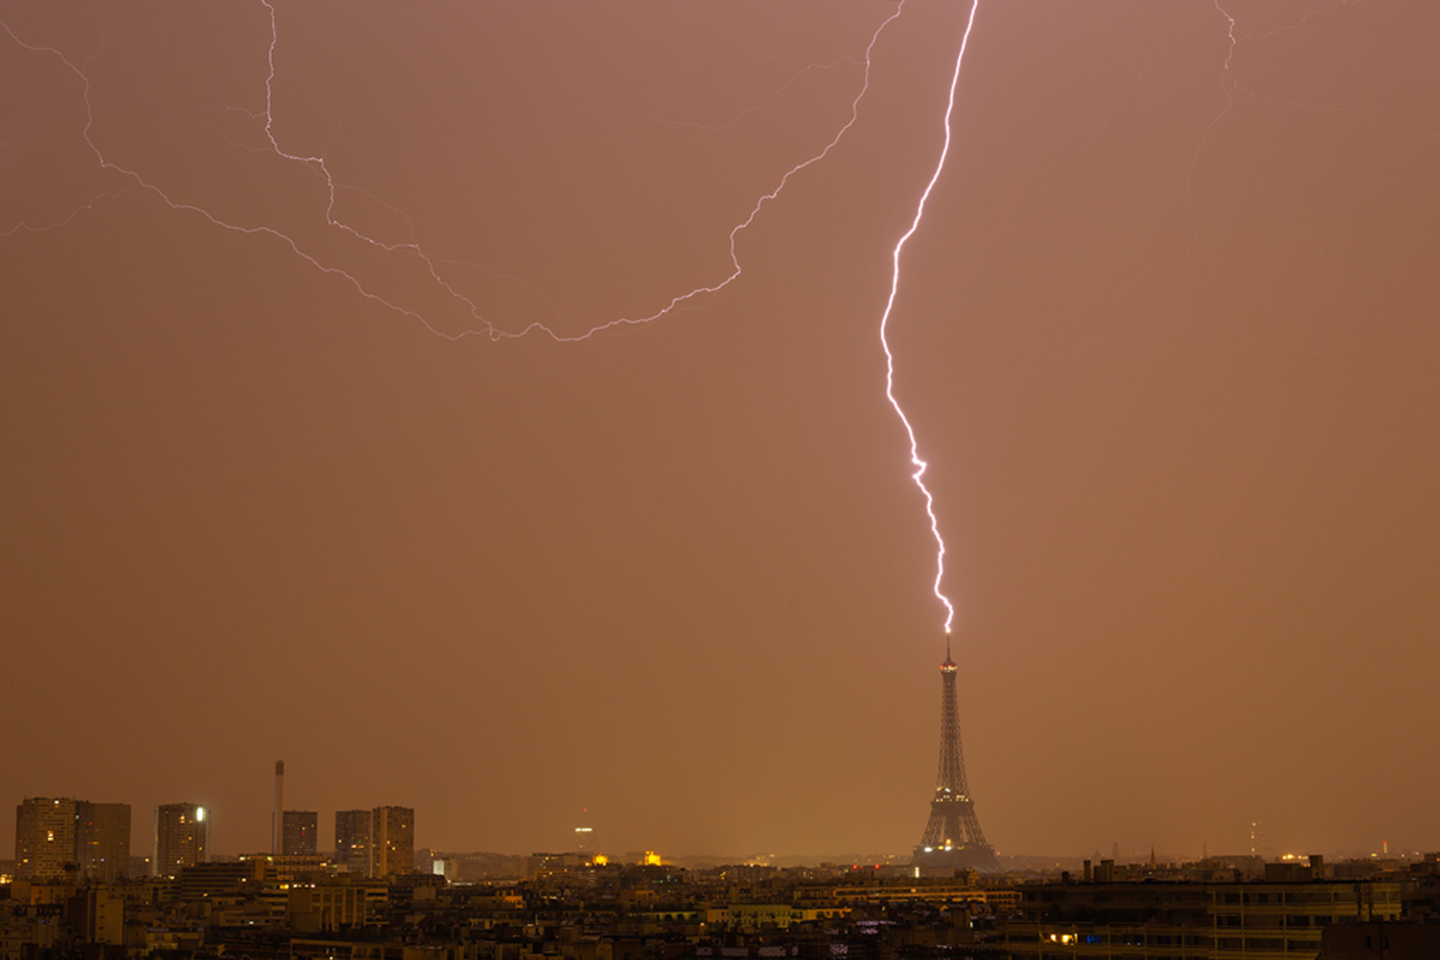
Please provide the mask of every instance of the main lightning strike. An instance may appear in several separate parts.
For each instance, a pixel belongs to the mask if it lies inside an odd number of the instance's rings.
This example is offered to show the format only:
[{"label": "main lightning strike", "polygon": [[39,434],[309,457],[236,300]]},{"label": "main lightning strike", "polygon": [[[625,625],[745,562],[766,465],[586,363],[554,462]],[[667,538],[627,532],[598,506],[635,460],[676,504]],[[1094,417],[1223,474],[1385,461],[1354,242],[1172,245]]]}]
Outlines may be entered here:
[{"label": "main lightning strike", "polygon": [[[387,243],[361,231],[334,215],[338,189],[357,189],[336,183],[324,155],[306,156],[285,150],[275,132],[276,51],[280,34],[274,0],[258,0],[268,13],[270,30],[263,111],[243,111],[262,123],[269,151],[285,162],[307,166],[324,182],[328,197],[325,225],[386,253],[419,258],[434,285],[457,303],[478,326],[455,333],[443,332],[417,310],[372,291],[352,272],[321,259],[284,231],[268,225],[245,225],[222,219],[201,205],[173,200],[161,186],[109,159],[92,137],[94,122],[90,80],[85,69],[56,47],[27,43],[1,20],[0,29],[23,50],[55,56],[81,83],[85,115],[82,137],[101,169],[118,175],[158,198],[172,210],[197,214],[218,228],[243,234],[271,236],[320,272],[346,281],[360,296],[417,322],[433,335],[452,341],[483,334],[493,341],[520,339],[534,333],[559,342],[580,342],[617,327],[643,325],[661,319],[696,298],[724,290],[743,274],[736,246],[739,235],[753,224],[766,204],[776,199],[795,175],[826,158],[857,121],[861,102],[869,92],[873,51],[887,27],[903,13],[904,0],[876,27],[864,52],[863,83],[851,103],[850,117],[818,152],[785,171],[772,191],[759,196],[746,216],[728,232],[730,271],[721,279],[674,296],[660,308],[644,316],[617,318],[591,326],[579,334],[565,335],[537,320],[516,330],[501,329],[484,317],[478,305],[445,278],[442,266],[472,266],[432,255],[417,242]],[[895,393],[895,360],[887,335],[899,291],[903,250],[919,229],[932,194],[946,166],[953,139],[952,123],[959,82],[981,0],[971,0],[953,69],[943,121],[943,143],[935,167],[918,200],[913,219],[892,250],[892,274],[889,292],[879,323],[879,337],[886,362],[885,395],[904,428],[909,445],[912,479],[921,492],[936,547],[936,572],[932,590],[945,609],[944,629],[950,634],[957,611],[943,589],[946,549],[935,510],[934,497],[924,479],[929,464],[920,456],[917,434]],[[1232,110],[1237,84],[1231,69],[1240,38],[1235,17],[1224,7],[1224,0],[1210,0],[1228,26],[1226,55],[1220,72],[1225,104],[1203,129],[1186,180],[1188,185],[1212,131]],[[64,226],[97,201],[99,196],[60,222],[42,228],[19,222],[1,236],[23,230],[47,230]],[[1279,29],[1291,29],[1323,10],[1356,0],[1332,0],[1295,23]]]},{"label": "main lightning strike", "polygon": [[972,0],[954,67],[944,119],[944,140],[935,168],[918,201],[914,217],[908,229],[899,239],[892,252],[892,276],[889,294],[880,320],[879,337],[886,359],[886,397],[903,425],[909,442],[911,464],[915,469],[911,477],[923,496],[932,534],[937,545],[936,570],[933,591],[946,610],[944,626],[947,636],[951,631],[956,609],[943,591],[945,546],[934,507],[934,497],[923,480],[928,464],[919,455],[917,434],[894,393],[895,361],[887,339],[888,326],[899,290],[901,259],[905,246],[919,229],[929,199],[945,167],[952,141],[952,119],[961,71],[978,10],[980,0]]},{"label": "main lightning strike", "polygon": [[[493,341],[519,339],[536,332],[559,342],[583,341],[616,327],[641,325],[656,321],[702,295],[719,292],[737,280],[743,272],[736,246],[740,233],[750,227],[766,204],[776,199],[795,175],[826,158],[858,120],[860,104],[869,90],[874,49],[887,27],[903,13],[904,0],[878,25],[865,49],[862,87],[852,101],[849,118],[818,152],[787,170],[772,190],[758,198],[745,218],[728,232],[730,272],[718,282],[700,285],[672,298],[658,310],[640,317],[621,317],[593,326],[577,335],[563,335],[537,320],[516,331],[501,330],[483,316],[477,304],[445,279],[439,265],[453,263],[426,252],[418,242],[386,243],[359,230],[335,216],[338,186],[323,155],[307,156],[286,151],[274,132],[275,55],[279,40],[277,12],[272,0],[259,0],[267,12],[270,28],[263,112],[250,115],[263,120],[264,135],[271,151],[280,159],[312,169],[323,180],[327,194],[325,224],[384,252],[418,257],[433,282],[466,311],[479,327],[451,334],[439,329],[420,313],[369,289],[358,277],[342,267],[325,263],[285,232],[266,225],[248,226],[224,220],[200,205],[175,201],[157,184],[109,159],[90,136],[94,122],[89,75],[56,47],[28,44],[0,21],[11,40],[30,52],[52,54],[81,81],[86,121],[81,135],[101,168],[119,174],[155,196],[173,210],[197,214],[218,228],[249,235],[268,235],[282,242],[296,255],[322,273],[343,279],[362,297],[421,324],[429,333],[453,341],[483,333]],[[945,549],[934,507],[934,498],[923,479],[928,464],[920,457],[917,436],[894,392],[895,365],[886,334],[899,289],[901,257],[905,246],[919,228],[927,202],[944,169],[952,140],[951,122],[960,75],[980,0],[972,0],[952,76],[944,119],[944,142],[937,164],[920,197],[912,223],[893,248],[891,287],[880,322],[880,341],[886,357],[886,397],[906,430],[914,472],[912,477],[923,496],[937,550],[934,592],[946,609],[945,630],[950,633],[956,610],[942,589]]]}]

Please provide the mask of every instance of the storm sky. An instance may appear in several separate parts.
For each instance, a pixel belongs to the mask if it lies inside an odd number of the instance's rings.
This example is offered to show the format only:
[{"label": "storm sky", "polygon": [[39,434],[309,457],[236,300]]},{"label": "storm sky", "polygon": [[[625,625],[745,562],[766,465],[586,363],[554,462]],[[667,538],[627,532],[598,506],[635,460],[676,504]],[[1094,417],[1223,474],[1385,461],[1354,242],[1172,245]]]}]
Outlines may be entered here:
[{"label": "storm sky", "polygon": [[[613,2],[273,2],[257,0],[67,3],[0,0],[0,624],[6,677],[3,806],[34,795],[132,803],[135,853],[148,851],[154,804],[207,803],[220,854],[268,848],[272,761],[286,760],[288,806],[319,811],[324,848],[338,808],[413,805],[418,846],[521,853],[568,848],[583,822],[601,850],[725,855],[907,853],[923,830],[936,771],[944,611],[931,593],[936,556],[900,422],[885,400],[879,321],[890,287],[890,255],[938,161],[949,84],[970,5],[958,0],[617,0]],[[1256,820],[1279,854],[1440,848],[1434,690],[1440,655],[1440,4],[1409,0],[981,0],[957,92],[950,157],[905,257],[890,330],[898,396],[916,427],[945,543],[968,774],[982,828],[1001,854],[1245,852]],[[730,232],[853,117],[825,158],[798,171],[733,239],[741,275],[656,320],[562,342],[731,276]]]}]

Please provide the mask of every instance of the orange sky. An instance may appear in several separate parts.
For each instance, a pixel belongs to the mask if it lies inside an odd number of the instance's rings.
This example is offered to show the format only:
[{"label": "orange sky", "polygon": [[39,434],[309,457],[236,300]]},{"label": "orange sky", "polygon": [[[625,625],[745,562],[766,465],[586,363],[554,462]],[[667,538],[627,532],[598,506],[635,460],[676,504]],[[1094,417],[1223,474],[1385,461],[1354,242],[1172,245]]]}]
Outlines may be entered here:
[{"label": "orange sky", "polygon": [[[799,172],[736,240],[742,276],[652,324],[573,343],[456,334],[545,323],[562,337],[659,310],[674,297],[729,276],[728,233],[849,119],[870,37],[897,6],[877,0],[629,0],[612,4],[276,2],[271,134],[285,153],[326,158],[336,226],[319,167],[279,157],[265,135],[269,11],[260,2],[1,4],[0,125],[0,583],[8,729],[1,805],[48,794],[134,804],[136,853],[148,848],[149,808],[178,800],[210,804],[219,852],[267,846],[272,760],[286,759],[290,805],[319,810],[323,846],[338,808],[413,805],[419,845],[514,852],[564,848],[585,807],[601,849],[704,853],[906,853],[920,836],[935,775],[943,612],[930,594],[935,554],[885,387],[878,332],[893,248],[938,157],[945,94],[969,3],[909,0],[880,37],[855,124],[824,160]],[[981,0],[956,106],[954,150],[908,255],[891,328],[899,394],[918,430],[947,547],[967,763],[981,825],[1001,854],[1242,850],[1257,819],[1280,852],[1437,849],[1437,737],[1429,705],[1440,624],[1440,100],[1440,8],[1426,0]],[[464,306],[404,244],[421,247]]]}]

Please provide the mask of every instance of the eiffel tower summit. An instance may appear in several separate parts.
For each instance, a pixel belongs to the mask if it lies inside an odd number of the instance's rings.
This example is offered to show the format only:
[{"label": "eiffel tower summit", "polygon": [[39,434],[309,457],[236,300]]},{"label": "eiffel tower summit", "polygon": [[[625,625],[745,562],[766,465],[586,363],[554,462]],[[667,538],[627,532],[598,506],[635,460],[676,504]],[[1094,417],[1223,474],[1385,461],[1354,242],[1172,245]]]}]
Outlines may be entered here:
[{"label": "eiffel tower summit", "polygon": [[947,635],[947,657],[942,665],[941,736],[937,784],[929,818],[922,837],[914,852],[912,866],[973,869],[986,872],[999,871],[999,864],[993,848],[986,841],[975,814],[967,783],[962,750],[956,689],[957,665],[951,660],[949,639]]}]

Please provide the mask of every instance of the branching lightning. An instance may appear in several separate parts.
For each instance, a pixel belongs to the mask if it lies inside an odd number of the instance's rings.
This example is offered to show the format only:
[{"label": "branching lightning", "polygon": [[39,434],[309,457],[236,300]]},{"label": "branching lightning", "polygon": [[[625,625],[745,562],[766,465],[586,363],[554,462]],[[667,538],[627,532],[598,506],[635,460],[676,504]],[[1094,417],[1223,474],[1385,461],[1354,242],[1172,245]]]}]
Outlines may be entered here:
[{"label": "branching lightning", "polygon": [[[112,161],[92,135],[95,121],[87,59],[78,63],[57,47],[28,43],[1,19],[0,28],[13,44],[33,53],[54,56],[79,80],[85,115],[81,136],[100,168],[158,198],[173,211],[193,214],[228,232],[273,238],[320,273],[343,281],[363,298],[422,325],[430,334],[452,341],[483,335],[492,341],[515,340],[534,334],[559,342],[582,342],[612,329],[652,323],[705,296],[726,289],[743,274],[737,245],[740,234],[752,225],[768,203],[777,199],[796,175],[825,159],[856,123],[871,82],[872,54],[885,31],[904,12],[905,0],[901,0],[874,31],[864,51],[862,84],[851,102],[849,117],[817,153],[789,168],[770,191],[760,196],[728,233],[729,266],[723,277],[676,295],[648,314],[598,321],[576,334],[565,334],[537,319],[515,329],[504,329],[487,318],[474,299],[461,292],[447,276],[449,268],[480,268],[436,255],[421,246],[412,229],[406,242],[386,242],[357,228],[336,216],[337,194],[343,190],[359,191],[399,216],[408,225],[408,216],[361,188],[336,182],[325,154],[309,156],[287,150],[276,133],[276,54],[280,36],[275,0],[257,0],[266,10],[269,26],[263,111],[230,107],[262,125],[266,146],[255,148],[312,171],[323,184],[328,198],[324,215],[325,227],[390,255],[416,258],[434,286],[469,318],[471,326],[456,333],[446,332],[418,310],[372,289],[354,273],[305,248],[296,237],[279,228],[262,224],[248,225],[223,218],[200,204],[177,200],[141,172]],[[934,496],[924,480],[929,464],[921,457],[916,431],[895,393],[896,361],[887,336],[901,285],[901,266],[906,246],[919,230],[933,192],[945,168],[953,141],[952,124],[960,78],[981,0],[971,0],[953,67],[943,121],[943,143],[929,179],[920,194],[910,225],[893,246],[890,288],[879,322],[879,338],[885,357],[885,396],[903,426],[908,441],[913,480],[922,496],[937,552],[933,592],[945,609],[944,628],[950,634],[955,620],[956,608],[943,590],[946,548],[935,509]],[[1214,130],[1233,111],[1239,85],[1233,72],[1237,48],[1244,38],[1222,0],[1209,0],[1227,25],[1227,48],[1219,79],[1225,103],[1203,128],[1186,175],[1186,187],[1193,192],[1193,176]],[[20,221],[1,234],[5,238],[19,232],[63,228],[110,193],[101,193],[59,222],[41,227]],[[1359,0],[1330,0],[1296,21],[1270,31],[1291,30],[1334,5],[1349,5]],[[833,67],[844,60],[825,66],[811,64],[765,102],[747,110],[723,127],[767,106],[805,71]],[[1149,68],[1148,63],[1133,80],[1132,93]]]},{"label": "branching lightning", "polygon": [[[438,257],[424,249],[418,241],[387,243],[352,226],[334,215],[338,190],[355,189],[337,183],[323,155],[307,156],[287,151],[276,137],[274,88],[279,31],[274,0],[259,0],[269,19],[269,36],[263,112],[235,109],[263,123],[264,136],[272,153],[285,161],[312,169],[324,184],[327,195],[325,226],[387,253],[418,258],[433,284],[460,307],[476,325],[453,334],[441,329],[417,309],[398,302],[368,287],[358,276],[304,248],[296,238],[277,227],[234,223],[197,204],[177,201],[135,169],[126,168],[110,160],[91,135],[94,122],[90,80],[84,68],[56,47],[27,43],[1,20],[0,26],[14,43],[26,50],[55,56],[80,81],[86,116],[82,136],[101,169],[118,174],[153,195],[173,210],[198,215],[221,229],[249,235],[267,235],[277,240],[319,272],[341,279],[363,297],[421,325],[431,334],[452,341],[484,334],[492,341],[515,340],[535,333],[561,343],[583,341],[615,328],[649,324],[706,295],[717,293],[734,283],[743,272],[736,244],[741,233],[752,225],[766,204],[776,199],[795,175],[826,158],[857,121],[861,103],[870,88],[873,50],[887,27],[901,15],[904,1],[878,25],[865,48],[861,88],[852,101],[849,118],[818,152],[787,170],[772,190],[757,199],[746,216],[728,232],[729,272],[717,281],[699,285],[668,300],[662,307],[642,316],[620,317],[595,324],[577,334],[563,334],[537,319],[516,330],[503,329],[488,319],[475,301],[458,290],[444,275],[443,266],[478,267]],[[70,223],[79,210],[55,227]],[[14,230],[31,228],[19,224]]]},{"label": "branching lightning", "polygon": [[901,261],[905,246],[919,229],[929,199],[944,169],[952,141],[952,119],[961,71],[978,9],[980,0],[972,0],[952,76],[944,119],[944,140],[935,168],[920,197],[911,224],[893,248],[891,285],[880,323],[880,340],[886,359],[886,397],[903,425],[909,442],[911,464],[915,469],[911,477],[923,496],[932,534],[937,546],[936,569],[933,591],[946,610],[944,626],[947,634],[951,631],[955,613],[953,604],[943,591],[945,546],[934,507],[934,497],[923,480],[928,464],[920,457],[916,432],[894,393],[895,361],[886,335],[899,289]]},{"label": "branching lightning", "polygon": [[[851,57],[845,57],[828,64],[810,64],[798,70],[792,70],[792,76],[772,94],[762,102],[743,109],[730,119],[720,123],[707,123],[695,120],[666,119],[631,109],[616,110],[619,112],[629,113],[655,123],[659,123],[674,127],[685,127],[698,130],[713,131],[733,128],[751,115],[764,111],[778,100],[803,77],[813,71],[830,70],[842,64],[861,66],[858,60]],[[778,61],[772,61],[783,67]]]},{"label": "branching lightning", "polygon": [[1225,105],[1206,125],[1197,144],[1187,177],[1187,187],[1191,182],[1196,168],[1212,131],[1234,108],[1234,98],[1238,83],[1232,71],[1236,50],[1239,43],[1236,18],[1226,10],[1219,0],[1214,0],[1214,8],[1227,22],[1227,41],[1226,56],[1221,69],[1221,85],[1225,98]]},{"label": "branching lightning", "polygon": [[36,225],[23,221],[18,221],[9,229],[0,233],[0,237],[8,237],[20,232],[41,233],[59,229],[68,225],[83,213],[92,211],[102,198],[115,199],[120,195],[113,193],[101,193],[90,200],[73,208],[69,214],[64,219],[50,224]]}]

